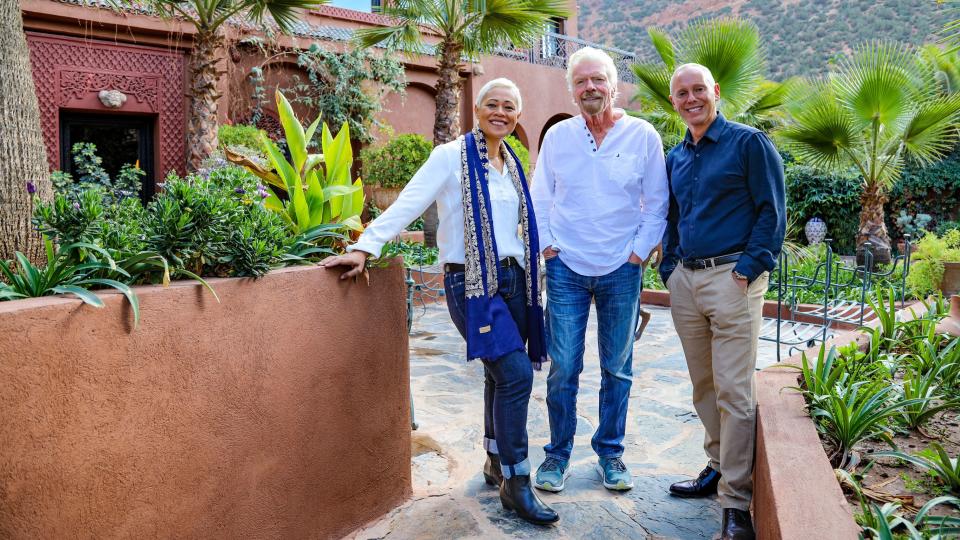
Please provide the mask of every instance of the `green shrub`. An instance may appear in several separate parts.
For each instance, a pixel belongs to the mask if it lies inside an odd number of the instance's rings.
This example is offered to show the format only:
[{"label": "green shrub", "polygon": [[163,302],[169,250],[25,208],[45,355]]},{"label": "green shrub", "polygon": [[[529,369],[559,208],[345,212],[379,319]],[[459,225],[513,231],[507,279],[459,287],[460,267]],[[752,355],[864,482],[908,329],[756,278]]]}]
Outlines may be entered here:
[{"label": "green shrub", "polygon": [[928,233],[917,242],[910,269],[910,273],[907,277],[907,285],[916,296],[921,298],[938,290],[944,273],[944,262],[960,262],[960,229],[953,229],[941,237],[934,233]]},{"label": "green shrub", "polygon": [[377,184],[383,187],[404,187],[428,158],[432,150],[432,144],[419,134],[402,134],[392,138],[385,144],[364,149],[361,153],[361,159],[363,163],[362,175],[366,184]]},{"label": "green shrub", "polygon": [[120,200],[127,197],[133,197],[140,193],[145,172],[139,168],[138,164],[124,164],[115,178],[111,178],[102,166],[102,158],[98,156],[96,144],[80,142],[73,145],[71,151],[76,179],[71,174],[61,171],[54,171],[51,176],[55,192],[63,194],[75,199],[83,192],[90,189],[97,189],[105,200]]},{"label": "green shrub", "polygon": [[260,141],[260,134],[266,132],[251,125],[244,125],[221,125],[218,129],[218,139],[220,144],[229,147],[241,147],[247,149],[251,149],[263,154]]},{"label": "green shrub", "polygon": [[200,276],[247,276],[258,277],[268,272],[271,266],[279,265],[291,238],[281,218],[252,200],[250,194],[195,176],[182,179],[172,174],[166,180],[163,192],[147,207],[145,227],[148,249],[158,253],[169,261],[174,270],[183,269]]}]

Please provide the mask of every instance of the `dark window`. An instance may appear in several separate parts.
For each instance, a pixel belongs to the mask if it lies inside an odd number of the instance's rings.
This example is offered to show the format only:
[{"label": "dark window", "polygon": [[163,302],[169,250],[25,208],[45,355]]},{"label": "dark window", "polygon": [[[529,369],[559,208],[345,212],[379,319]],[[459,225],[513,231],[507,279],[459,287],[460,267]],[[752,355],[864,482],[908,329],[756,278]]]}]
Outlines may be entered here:
[{"label": "dark window", "polygon": [[382,11],[382,1],[380,0],[371,0],[371,11],[374,13],[381,13]]},{"label": "dark window", "polygon": [[145,172],[141,194],[141,199],[147,201],[152,197],[155,191],[154,158],[154,116],[137,116],[60,112],[60,154],[62,170],[76,176],[73,170],[72,147],[75,143],[88,142],[96,145],[97,153],[103,160],[102,166],[112,178],[116,176],[123,165],[139,163],[140,168]]}]

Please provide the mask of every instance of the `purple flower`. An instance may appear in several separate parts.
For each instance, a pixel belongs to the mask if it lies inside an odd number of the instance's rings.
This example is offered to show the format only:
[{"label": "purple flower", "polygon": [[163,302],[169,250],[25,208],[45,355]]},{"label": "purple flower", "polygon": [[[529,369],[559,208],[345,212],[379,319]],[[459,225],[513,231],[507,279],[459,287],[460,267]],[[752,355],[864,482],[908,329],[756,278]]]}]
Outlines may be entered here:
[{"label": "purple flower", "polygon": [[242,195],[246,193],[246,192],[242,187],[238,187],[233,191],[237,194]]},{"label": "purple flower", "polygon": [[32,195],[36,193],[37,189],[35,185],[31,182],[27,181],[29,182],[26,182],[26,187],[28,194]]},{"label": "purple flower", "polygon": [[74,202],[73,204],[73,208],[80,211],[81,207],[79,203],[79,202]]},{"label": "purple flower", "polygon": [[257,189],[257,193],[260,197],[265,199],[269,197],[269,193],[266,188],[266,187],[262,185],[258,185]]}]

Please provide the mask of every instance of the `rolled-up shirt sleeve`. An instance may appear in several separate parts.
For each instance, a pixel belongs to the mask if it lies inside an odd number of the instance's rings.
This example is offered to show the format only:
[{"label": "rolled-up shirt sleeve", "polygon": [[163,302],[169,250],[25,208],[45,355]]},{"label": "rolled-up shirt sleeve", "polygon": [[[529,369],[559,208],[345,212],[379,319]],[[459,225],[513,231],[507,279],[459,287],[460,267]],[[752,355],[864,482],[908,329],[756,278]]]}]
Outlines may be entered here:
[{"label": "rolled-up shirt sleeve", "polygon": [[756,210],[757,218],[748,242],[734,269],[752,281],[765,271],[771,271],[774,267],[784,239],[786,224],[784,171],[781,157],[772,143],[764,133],[758,131],[749,140],[747,146],[747,185]]},{"label": "rolled-up shirt sleeve", "polygon": [[661,139],[653,129],[647,140],[645,165],[641,182],[642,202],[640,212],[640,221],[633,245],[633,252],[644,260],[648,258],[652,250],[660,243],[664,233],[669,205],[669,193],[664,156]]},{"label": "rolled-up shirt sleeve", "polygon": [[541,146],[541,151],[538,157],[534,174],[531,190],[531,199],[533,204],[539,239],[540,249],[543,250],[554,245],[555,240],[550,228],[550,218],[553,207],[555,180],[549,149],[553,146],[550,142],[552,133],[548,131]]},{"label": "rolled-up shirt sleeve", "polygon": [[355,244],[347,247],[347,252],[358,250],[370,253],[373,257],[378,258],[384,245],[399,235],[403,229],[423,213],[437,198],[444,185],[452,179],[455,172],[449,154],[441,147],[435,147],[428,159],[403,189],[394,203],[368,226]]}]

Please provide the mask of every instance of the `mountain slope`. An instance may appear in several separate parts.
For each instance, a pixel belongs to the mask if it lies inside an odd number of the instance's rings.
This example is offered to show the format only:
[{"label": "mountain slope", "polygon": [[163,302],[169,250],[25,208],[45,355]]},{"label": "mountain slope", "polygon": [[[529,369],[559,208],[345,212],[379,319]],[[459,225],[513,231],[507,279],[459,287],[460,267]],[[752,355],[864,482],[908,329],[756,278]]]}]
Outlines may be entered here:
[{"label": "mountain slope", "polygon": [[645,29],[651,26],[662,27],[672,34],[699,18],[713,18],[721,16],[740,16],[756,23],[765,42],[768,58],[768,77],[777,80],[796,75],[818,75],[826,72],[830,59],[858,44],[868,40],[889,39],[915,44],[934,41],[944,22],[958,16],[932,0],[638,0],[634,2],[619,0],[579,0],[579,35],[584,39],[636,52],[644,59],[656,58]]}]

